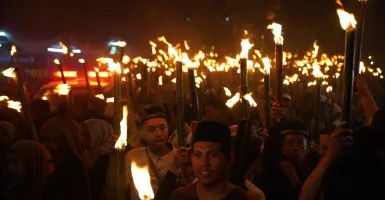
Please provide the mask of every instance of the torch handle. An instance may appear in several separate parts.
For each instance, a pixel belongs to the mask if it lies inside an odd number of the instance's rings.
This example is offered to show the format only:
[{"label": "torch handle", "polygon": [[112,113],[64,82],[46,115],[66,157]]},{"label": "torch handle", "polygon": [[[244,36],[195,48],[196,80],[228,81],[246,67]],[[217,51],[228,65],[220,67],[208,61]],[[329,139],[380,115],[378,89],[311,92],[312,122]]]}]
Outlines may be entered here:
[{"label": "torch handle", "polygon": [[59,62],[58,66],[61,76],[63,84],[66,84],[67,83],[66,80],[62,64],[62,62],[60,59]]},{"label": "torch handle", "polygon": [[321,114],[321,93],[322,83],[320,79],[318,79],[317,81],[316,79],[315,94],[315,107],[314,112],[315,116],[314,133],[314,139],[316,143],[316,144],[320,144],[320,132]]},{"label": "torch handle", "polygon": [[270,111],[271,107],[270,94],[270,76],[271,75],[268,74],[264,75],[264,82],[265,100],[265,125],[267,129],[270,127]]},{"label": "torch handle", "polygon": [[103,90],[102,90],[100,78],[99,73],[98,71],[95,71],[96,75],[97,84],[98,88],[98,92],[99,94],[103,94]]},{"label": "torch handle", "polygon": [[17,67],[15,67],[15,72],[17,84],[17,91],[20,98],[21,103],[24,116],[29,127],[31,136],[34,141],[39,142],[35,125],[33,119],[30,107],[24,90],[24,86],[22,78],[20,73]]},{"label": "torch handle", "polygon": [[120,75],[118,72],[114,72],[114,100],[113,109],[114,115],[113,113],[114,121],[114,130],[117,132],[119,132],[120,128],[121,112],[120,95],[121,87],[120,89],[121,83]]},{"label": "torch handle", "polygon": [[193,69],[189,69],[188,72],[189,81],[191,97],[192,107],[194,112],[193,114],[194,120],[200,121],[200,114],[199,103],[197,89],[195,84],[195,80],[194,71]]},{"label": "torch handle", "polygon": [[351,127],[351,107],[353,100],[353,96],[354,74],[354,63],[355,41],[355,31],[353,30],[351,31],[346,31],[345,42],[345,57],[343,75],[343,83],[342,106],[343,104],[342,113],[342,120],[347,122],[347,127]]},{"label": "torch handle", "polygon": [[183,79],[182,62],[178,62],[180,61],[176,62],[176,82],[177,86],[176,90],[177,106],[178,110],[177,114],[178,124],[177,129],[178,127],[178,145],[180,146],[184,146],[185,141],[184,138],[184,105],[183,86]]},{"label": "torch handle", "polygon": [[247,94],[248,90],[248,81],[247,64],[247,60],[246,58],[242,58],[240,61],[241,82],[241,89],[242,103],[240,108],[241,110],[240,114],[241,118],[246,118],[248,114],[248,101],[242,97]]},{"label": "torch handle", "polygon": [[90,95],[91,95],[91,91],[89,79],[88,75],[88,71],[86,62],[84,62],[83,65],[85,79],[87,90],[87,91],[89,94]]},{"label": "torch handle", "polygon": [[275,57],[276,63],[275,61],[276,67],[276,84],[275,82],[276,90],[276,102],[283,106],[283,46],[281,45],[275,45]]},{"label": "torch handle", "polygon": [[[361,4],[361,8],[359,13],[357,17],[358,19],[358,21],[356,29],[355,40],[355,44],[354,61],[354,75],[357,76],[359,75],[359,71],[361,58],[362,44],[362,39],[364,34],[364,30],[366,11],[366,6],[367,2],[365,1],[361,1],[360,4]],[[355,90],[357,89],[354,86]]]}]

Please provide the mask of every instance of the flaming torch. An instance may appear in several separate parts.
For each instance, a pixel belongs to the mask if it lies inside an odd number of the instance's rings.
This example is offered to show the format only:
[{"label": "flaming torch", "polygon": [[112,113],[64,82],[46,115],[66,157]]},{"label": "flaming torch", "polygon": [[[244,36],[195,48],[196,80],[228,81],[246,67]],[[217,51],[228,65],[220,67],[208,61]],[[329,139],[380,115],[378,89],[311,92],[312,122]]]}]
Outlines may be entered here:
[{"label": "flaming torch", "polygon": [[362,40],[364,33],[364,27],[366,11],[367,0],[359,0],[360,5],[361,7],[360,12],[358,16],[359,23],[357,23],[356,33],[355,40],[355,46],[354,65],[354,75],[357,76],[359,75],[360,66],[361,58],[362,44]]},{"label": "flaming torch", "polygon": [[264,67],[264,71],[263,69],[264,75],[264,82],[265,100],[265,124],[266,128],[269,128],[270,126],[270,111],[271,107],[270,96],[270,67],[271,69],[270,59],[267,57],[263,57],[262,60]]},{"label": "flaming torch", "polygon": [[[243,39],[241,43],[242,51],[241,49],[240,58],[240,62],[241,82],[241,95],[242,97],[246,95],[248,91],[248,83],[247,64],[249,50],[254,46],[249,41],[249,39]],[[240,113],[240,117],[244,117],[245,118],[247,117],[248,109],[248,105],[246,100],[244,99],[242,102]]]},{"label": "flaming torch", "polygon": [[131,163],[131,172],[133,180],[135,187],[138,191],[139,197],[142,200],[149,200],[154,199],[155,196],[151,185],[151,180],[149,172],[149,166],[139,167],[133,160]]},{"label": "flaming torch", "polygon": [[181,61],[177,61],[176,64],[176,80],[177,88],[176,93],[177,103],[178,113],[177,111],[178,123],[178,145],[180,146],[184,146],[184,105],[183,86],[183,74],[182,63]]},{"label": "flaming torch", "polygon": [[241,120],[238,125],[237,135],[235,137],[235,142],[234,155],[235,159],[233,167],[231,168],[231,172],[230,181],[234,184],[240,186],[240,187],[244,185],[245,177],[246,171],[247,173],[248,167],[246,162],[248,157],[247,150],[250,145],[249,141],[252,134],[252,121],[254,117],[257,104],[252,97],[252,93],[243,95],[243,100],[246,104],[249,104],[252,110],[249,114],[247,121],[247,126],[245,123],[245,119]]},{"label": "flaming torch", "polygon": [[347,12],[340,8],[341,9],[337,9],[337,13],[339,17],[341,26],[345,31],[345,55],[343,81],[343,86],[342,103],[343,107],[342,114],[342,120],[347,121],[347,126],[350,127],[351,123],[351,107],[353,95],[354,73],[354,64],[355,42],[355,30],[357,22],[356,21],[354,15]]},{"label": "flaming torch", "polygon": [[314,137],[316,144],[320,144],[320,133],[321,113],[321,97],[322,79],[323,75],[320,69],[320,68],[319,64],[315,61],[313,64],[313,75],[316,79],[315,92],[315,106],[314,113],[315,117],[314,136],[316,137]]},{"label": "flaming torch", "polygon": [[200,112],[199,105],[198,94],[196,86],[195,77],[194,69],[189,69],[188,72],[189,83],[190,87],[191,99],[192,107],[194,111],[193,118],[194,116],[194,120],[200,121]]},{"label": "flaming torch", "polygon": [[101,85],[100,77],[99,72],[99,65],[100,65],[98,62],[98,67],[94,67],[94,71],[96,75],[96,79],[98,88],[98,91],[101,95],[103,92]]},{"label": "flaming torch", "polygon": [[24,84],[20,73],[18,69],[19,68],[7,68],[9,69],[3,71],[2,74],[7,77],[12,78],[16,83],[17,91],[21,102],[22,108],[25,118],[30,130],[31,135],[33,140],[39,142],[37,135],[36,127],[35,126],[30,108],[27,98],[24,88]]},{"label": "flaming torch", "polygon": [[58,67],[58,69],[59,69],[63,84],[66,84],[66,79],[65,77],[63,68],[61,60],[57,59],[55,59],[54,62]]},{"label": "flaming torch", "polygon": [[90,95],[91,95],[91,91],[90,84],[88,76],[88,72],[86,63],[84,59],[79,59],[78,62],[82,64],[83,64],[83,68],[85,77],[85,79],[87,90],[89,94]]},{"label": "flaming torch", "polygon": [[275,23],[268,25],[267,29],[271,29],[274,36],[275,46],[275,55],[276,75],[276,82],[275,91],[276,101],[281,105],[283,105],[283,97],[282,99],[283,93],[283,44],[282,29],[282,25]]},{"label": "flaming torch", "polygon": [[122,112],[123,116],[121,121],[120,122],[120,135],[118,139],[115,144],[115,149],[117,149],[117,162],[118,170],[117,168],[118,174],[118,189],[117,193],[118,199],[123,200],[125,199],[125,175],[124,177],[125,169],[125,149],[127,145],[127,132],[128,106],[124,105],[122,109]]}]

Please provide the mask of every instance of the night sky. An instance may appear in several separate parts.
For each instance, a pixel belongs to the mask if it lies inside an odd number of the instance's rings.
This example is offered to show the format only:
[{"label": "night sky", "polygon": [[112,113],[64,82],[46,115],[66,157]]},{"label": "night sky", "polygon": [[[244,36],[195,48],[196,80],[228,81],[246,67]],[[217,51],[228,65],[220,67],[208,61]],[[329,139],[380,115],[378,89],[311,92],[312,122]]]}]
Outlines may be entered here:
[{"label": "night sky", "polygon": [[[114,0],[102,1],[80,0],[1,0],[0,7],[0,27],[5,27],[30,40],[46,40],[62,35],[70,35],[85,44],[96,45],[104,44],[107,40],[113,37],[120,37],[124,39],[130,44],[140,49],[148,45],[148,40],[163,35],[173,41],[189,40],[192,46],[200,47],[213,45],[217,46],[217,51],[230,51],[238,48],[242,30],[247,28],[258,39],[261,33],[265,35],[265,45],[270,47],[273,42],[271,33],[264,29],[272,20],[266,17],[275,15],[275,21],[283,25],[285,44],[292,51],[296,50],[301,51],[311,47],[313,41],[317,40],[321,47],[321,51],[332,53],[343,53],[344,33],[340,26],[336,12],[337,5],[334,0],[192,0],[188,1],[174,0]],[[384,33],[385,15],[383,9],[385,5],[384,0],[369,0],[366,19],[363,55],[371,54],[379,61],[385,64],[381,57],[385,44]],[[347,0],[343,2],[348,11],[358,11],[358,0]],[[230,20],[226,21],[227,16]]]}]

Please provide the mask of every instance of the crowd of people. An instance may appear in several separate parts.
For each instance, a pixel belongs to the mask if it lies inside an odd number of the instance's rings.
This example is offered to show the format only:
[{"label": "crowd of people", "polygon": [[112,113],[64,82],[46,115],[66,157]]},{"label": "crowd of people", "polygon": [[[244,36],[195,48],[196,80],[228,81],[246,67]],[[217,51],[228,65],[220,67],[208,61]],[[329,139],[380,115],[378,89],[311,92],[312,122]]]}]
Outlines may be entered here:
[{"label": "crowd of people", "polygon": [[[314,134],[312,130],[316,122],[307,105],[311,104],[312,100],[294,96],[299,103],[294,104],[291,95],[285,93],[282,105],[277,102],[272,103],[270,113],[270,124],[265,124],[263,102],[257,107],[258,123],[253,123],[251,136],[242,150],[248,154],[245,164],[244,185],[235,184],[230,175],[235,163],[235,151],[240,147],[236,143],[239,116],[235,107],[231,110],[227,108],[222,97],[213,89],[204,91],[199,95],[200,103],[203,113],[202,120],[194,119],[188,94],[185,99],[183,134],[178,134],[177,108],[173,91],[169,101],[166,94],[158,95],[164,99],[140,95],[134,100],[128,100],[129,108],[127,145],[123,161],[114,147],[119,135],[113,128],[112,116],[105,115],[106,106],[101,100],[82,96],[68,98],[52,112],[49,101],[37,100],[30,101],[31,109],[38,134],[39,141],[33,141],[22,114],[1,104],[0,107],[0,199],[9,200],[102,200],[117,199],[123,189],[127,199],[142,199],[135,186],[130,166],[133,161],[139,166],[148,166],[155,199],[168,200],[213,200],[217,199],[230,200],[266,200],[371,199],[385,199],[385,110],[379,109],[363,78],[359,77],[356,81],[359,99],[358,104],[362,111],[365,120],[356,120],[362,116],[353,112],[352,124],[349,128],[341,118],[341,109],[337,101],[331,107],[326,100],[322,105],[321,135]],[[119,174],[117,161],[125,162],[124,174]],[[124,188],[119,188],[118,177],[124,177]],[[184,146],[178,146],[179,136],[183,136]]]}]

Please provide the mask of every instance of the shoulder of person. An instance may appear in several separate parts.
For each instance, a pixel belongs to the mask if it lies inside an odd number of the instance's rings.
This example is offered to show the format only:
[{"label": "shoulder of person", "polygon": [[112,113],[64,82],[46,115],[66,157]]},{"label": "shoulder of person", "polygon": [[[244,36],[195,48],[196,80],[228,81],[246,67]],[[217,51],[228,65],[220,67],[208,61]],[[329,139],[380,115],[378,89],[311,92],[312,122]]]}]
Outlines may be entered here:
[{"label": "shoulder of person", "polygon": [[250,200],[255,199],[255,196],[253,196],[249,194],[240,187],[234,185],[233,189],[232,190],[225,199],[228,200],[233,199],[246,200]]},{"label": "shoulder of person", "polygon": [[256,186],[252,183],[250,181],[246,180],[245,183],[245,185],[247,188],[248,189],[246,193],[250,195],[250,196],[254,198],[252,199],[261,200],[265,200],[265,197],[263,191],[261,190]]},{"label": "shoulder of person", "polygon": [[146,147],[138,147],[140,148],[136,148],[129,151],[125,154],[125,158],[126,162],[132,160],[143,160],[143,158],[146,158],[145,151],[146,151]]},{"label": "shoulder of person", "polygon": [[184,198],[186,200],[186,199],[190,199],[197,196],[196,189],[196,183],[194,183],[189,185],[181,187],[180,187],[174,191],[172,195],[172,199],[179,199]]}]

